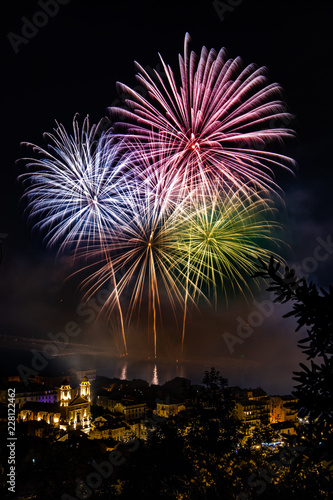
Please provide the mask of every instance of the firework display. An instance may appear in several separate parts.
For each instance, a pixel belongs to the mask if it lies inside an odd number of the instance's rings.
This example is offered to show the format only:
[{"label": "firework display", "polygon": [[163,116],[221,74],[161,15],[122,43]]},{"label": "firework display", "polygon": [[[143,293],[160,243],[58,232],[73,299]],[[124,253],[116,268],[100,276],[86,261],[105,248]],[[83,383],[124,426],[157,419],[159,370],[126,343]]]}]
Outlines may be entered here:
[{"label": "firework display", "polygon": [[125,86],[118,84],[129,96],[127,103],[130,109],[110,108],[113,128],[99,134],[99,124],[90,126],[88,117],[84,119],[81,129],[76,115],[73,121],[73,134],[69,134],[63,125],[58,124],[53,134],[45,134],[48,144],[47,150],[31,144],[38,158],[25,158],[27,170],[20,178],[25,188],[24,198],[32,225],[43,233],[48,246],[56,246],[59,252],[71,255],[81,271],[86,273],[82,285],[87,299],[109,283],[111,293],[103,306],[108,316],[119,314],[124,353],[127,353],[126,331],[136,310],[139,315],[143,304],[148,304],[148,326],[153,333],[153,353],[157,357],[158,317],[162,318],[164,301],[170,302],[176,318],[180,310],[182,315],[181,342],[183,350],[188,306],[200,304],[200,299],[217,304],[220,296],[227,300],[229,292],[244,293],[248,288],[247,279],[255,270],[258,257],[267,262],[272,254],[279,260],[276,216],[271,194],[278,190],[274,177],[275,167],[292,168],[293,160],[266,148],[271,142],[293,136],[292,130],[283,126],[291,118],[279,97],[280,87],[276,84],[268,84],[264,69],[249,65],[243,69],[240,59],[228,59],[224,48],[218,53],[203,47],[199,58],[189,50],[189,34],[185,38],[184,56],[179,56],[180,87],[170,67],[161,59],[165,74],[152,79],[139,64],[138,80],[148,92],[147,99]]},{"label": "firework display", "polygon": [[268,84],[265,68],[258,68],[253,64],[243,68],[240,58],[228,59],[225,48],[218,53],[212,48],[209,52],[204,46],[199,57],[189,50],[190,37],[186,33],[184,47],[184,58],[179,54],[180,86],[178,86],[173,71],[160,56],[165,75],[164,79],[156,72],[155,80],[137,63],[138,72],[136,76],[139,83],[147,92],[149,97],[145,98],[124,84],[118,83],[119,91],[129,96],[126,103],[130,110],[115,107],[110,109],[110,115],[115,120],[120,119],[129,141],[138,138],[146,144],[148,154],[155,155],[160,148],[168,148],[169,168],[173,175],[180,177],[184,189],[191,189],[196,185],[209,191],[217,185],[228,192],[232,188],[256,194],[258,190],[270,191],[278,188],[274,181],[275,167],[292,168],[294,161],[267,148],[272,143],[293,136],[293,131],[284,125],[290,123],[291,117],[280,97],[281,89],[277,83]]},{"label": "firework display", "polygon": [[[27,159],[28,172],[19,177],[26,188],[24,197],[27,201],[27,208],[30,212],[29,218],[33,221],[36,228],[46,233],[45,240],[48,246],[59,245],[59,252],[72,252],[75,256],[79,250],[87,250],[96,243],[107,257],[106,241],[121,223],[122,204],[124,196],[119,195],[124,188],[123,177],[129,162],[129,158],[124,151],[121,143],[114,144],[111,138],[97,137],[98,125],[90,127],[88,117],[84,120],[81,133],[76,115],[73,121],[73,135],[69,135],[60,123],[55,130],[55,134],[44,134],[49,141],[49,151],[31,144],[38,155],[38,159]],[[127,352],[123,317],[117,292],[116,293],[117,304],[119,312],[124,348]],[[109,279],[117,291],[112,261],[108,258]]]},{"label": "firework display", "polygon": [[97,241],[103,245],[106,234],[113,231],[115,226],[120,223],[119,215],[121,211],[122,197],[118,195],[124,186],[122,179],[129,161],[128,155],[122,154],[122,143],[112,144],[112,139],[103,137],[98,140],[96,136],[97,125],[90,127],[88,116],[84,121],[80,132],[77,115],[73,121],[73,135],[69,135],[60,123],[55,130],[55,134],[45,134],[45,138],[49,141],[48,150],[31,144],[38,155],[38,159],[28,159],[27,167],[28,171],[19,177],[26,187],[24,195],[28,202],[27,210],[30,210],[30,216],[36,227],[46,234],[45,240],[49,246],[60,245],[60,251],[72,250],[83,244],[89,245]]}]

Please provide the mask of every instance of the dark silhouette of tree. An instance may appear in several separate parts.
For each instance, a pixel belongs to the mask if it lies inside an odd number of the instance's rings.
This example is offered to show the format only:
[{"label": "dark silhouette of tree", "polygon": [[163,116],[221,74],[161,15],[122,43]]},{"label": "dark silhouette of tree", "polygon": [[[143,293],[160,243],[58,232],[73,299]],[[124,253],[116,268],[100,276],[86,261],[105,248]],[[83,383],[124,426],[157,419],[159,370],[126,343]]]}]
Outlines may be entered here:
[{"label": "dark silhouette of tree", "polygon": [[[228,380],[220,376],[219,372],[213,368],[204,374],[202,390],[197,402],[189,409],[158,423],[156,429],[138,451],[132,455],[121,470],[122,498],[154,499],[156,498],[192,500],[225,498],[226,500],[234,498],[234,483],[238,480],[240,489],[242,483],[247,481],[248,471],[246,463],[241,460],[236,451],[241,437],[243,437],[242,424],[231,415],[234,404],[232,393],[227,390]],[[237,466],[233,466],[232,460],[240,462]]]},{"label": "dark silhouette of tree", "polygon": [[333,348],[333,289],[331,285],[328,291],[317,287],[313,282],[307,283],[304,278],[298,278],[294,270],[287,267],[280,269],[280,264],[271,259],[268,265],[259,259],[261,264],[258,271],[253,277],[263,277],[269,284],[267,290],[275,293],[276,297],[274,302],[286,303],[292,302],[292,309],[284,317],[294,316],[297,320],[296,332],[305,326],[307,335],[299,341],[299,346],[310,361],[310,366],[300,363],[300,370],[294,373],[293,379],[297,382],[293,394],[299,399],[299,416],[309,418],[311,432],[328,434],[333,422],[332,404],[333,400],[333,362],[332,358]]},{"label": "dark silhouette of tree", "polygon": [[[204,371],[204,376],[202,381],[203,387],[201,398],[201,402],[205,407],[210,408],[219,409],[225,408],[227,402],[226,399],[226,392],[225,390],[228,385],[228,381],[229,380],[219,375],[221,374],[213,367],[208,371]],[[229,410],[229,407],[226,409]]]}]

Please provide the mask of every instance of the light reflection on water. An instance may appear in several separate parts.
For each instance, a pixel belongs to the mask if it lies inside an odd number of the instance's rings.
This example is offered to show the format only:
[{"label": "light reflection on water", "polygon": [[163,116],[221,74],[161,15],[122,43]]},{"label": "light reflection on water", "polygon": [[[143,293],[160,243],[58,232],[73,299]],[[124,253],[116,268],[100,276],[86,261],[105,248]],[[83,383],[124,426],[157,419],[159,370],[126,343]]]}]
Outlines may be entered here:
[{"label": "light reflection on water", "polygon": [[163,385],[164,383],[177,377],[188,378],[194,383],[201,383],[205,370],[209,370],[210,367],[203,364],[194,365],[193,363],[169,362],[150,360],[143,360],[125,359],[109,360],[108,365],[98,368],[98,374],[112,378],[118,378],[124,380],[141,379],[155,385]]},{"label": "light reflection on water", "polygon": [[[263,362],[242,357],[227,357],[206,358],[201,360],[193,359],[167,361],[162,359],[152,360],[131,356],[126,357],[118,357],[104,353],[74,353],[66,351],[66,355],[58,356],[48,361],[47,370],[52,373],[64,373],[75,367],[80,370],[88,370],[95,369],[97,376],[130,380],[141,379],[149,383],[157,383],[161,385],[177,377],[187,378],[194,384],[201,384],[205,371],[213,367],[220,371],[221,375],[229,380],[229,385],[251,388],[260,386],[270,394],[289,394],[293,389],[292,371],[295,366],[287,366],[273,365],[269,371]],[[8,370],[17,365],[31,366],[32,354],[30,350],[3,348],[2,366],[7,366]]]},{"label": "light reflection on water", "polygon": [[151,382],[152,383],[150,384],[159,385],[158,376],[157,366],[155,363],[153,371],[153,376]]},{"label": "light reflection on water", "polygon": [[125,361],[121,371],[120,379],[122,380],[126,380],[127,378],[127,368],[128,364],[127,361]]},{"label": "light reflection on water", "polygon": [[97,374],[112,378],[117,378],[130,380],[137,379],[141,379],[146,381],[150,384],[162,385],[166,382],[178,377],[189,379],[192,384],[201,384],[206,370],[209,371],[212,366],[221,372],[219,373],[229,380],[229,385],[237,385],[241,387],[257,387],[264,384],[264,380],[257,381],[253,364],[249,362],[247,367],[244,360],[233,360],[233,363],[228,363],[223,360],[205,360],[201,361],[194,360],[172,361],[141,359],[129,358],[108,358],[107,363],[99,362],[97,369]]}]

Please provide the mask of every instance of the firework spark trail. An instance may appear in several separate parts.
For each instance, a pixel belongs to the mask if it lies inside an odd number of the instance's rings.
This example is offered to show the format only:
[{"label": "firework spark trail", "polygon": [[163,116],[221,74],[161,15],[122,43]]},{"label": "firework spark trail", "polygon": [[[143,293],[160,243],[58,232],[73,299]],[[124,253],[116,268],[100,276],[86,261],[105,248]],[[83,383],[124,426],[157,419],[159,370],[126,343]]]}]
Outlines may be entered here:
[{"label": "firework spark trail", "polygon": [[[146,145],[139,141],[128,142],[127,145],[132,153],[133,161],[132,166],[133,182],[139,182],[148,186],[150,191],[149,195],[150,199],[160,207],[161,213],[170,210],[175,209],[198,188],[199,180],[193,176],[188,186],[184,188],[184,181],[180,176],[174,175],[173,160],[170,156],[170,148],[173,148],[174,141],[164,137],[162,132],[160,136],[161,141],[158,147],[147,150]],[[149,141],[153,145],[154,138],[153,134],[149,134]]]},{"label": "firework spark trail", "polygon": [[[127,206],[122,215],[122,227],[116,238],[109,242],[108,251],[113,255],[112,260],[116,277],[121,269],[124,274],[118,279],[116,289],[120,296],[130,288],[131,294],[127,317],[130,322],[135,307],[140,311],[144,294],[148,293],[148,309],[152,315],[152,321],[155,358],[157,354],[157,310],[161,313],[161,288],[165,289],[174,312],[178,302],[184,311],[181,337],[183,353],[185,339],[186,321],[190,305],[196,304],[200,297],[208,301],[212,295],[216,307],[219,289],[223,291],[228,302],[227,287],[231,287],[235,294],[238,290],[245,295],[245,290],[249,290],[246,279],[255,272],[258,257],[265,261],[269,260],[272,254],[281,260],[272,248],[280,243],[273,233],[281,227],[274,219],[275,212],[271,202],[257,197],[253,200],[240,193],[232,193],[222,199],[217,193],[214,200],[203,198],[200,191],[191,195],[175,208],[162,210],[160,200],[152,186],[135,184],[127,190],[126,202]],[[90,275],[85,282],[85,286],[91,287],[91,294],[95,293],[108,277],[109,267],[101,265],[94,275]],[[115,296],[111,295],[107,306],[111,311],[115,305]],[[92,260],[96,261],[99,251],[98,247]]]},{"label": "firework spark trail", "polygon": [[123,145],[114,143],[109,139],[103,138],[97,142],[94,138],[97,125],[90,127],[88,117],[84,120],[81,135],[76,115],[73,122],[74,136],[69,135],[60,123],[55,130],[55,134],[43,134],[50,141],[49,151],[29,143],[23,143],[32,147],[39,158],[26,158],[28,171],[19,177],[26,187],[24,197],[27,201],[27,210],[31,212],[29,218],[33,223],[34,227],[46,234],[44,239],[48,246],[60,245],[59,252],[74,251],[81,245],[105,241],[105,234],[111,232],[114,222],[119,223],[119,191],[122,185],[122,174],[129,165],[129,158],[121,155]]},{"label": "firework spark trail", "polygon": [[179,253],[185,255],[190,255],[190,264],[189,269],[193,276],[192,282],[196,284],[196,289],[202,289],[204,275],[209,290],[209,294],[213,293],[215,305],[217,297],[217,282],[223,287],[225,283],[230,283],[234,291],[242,291],[247,286],[246,281],[242,273],[249,274],[255,271],[258,256],[263,259],[268,258],[272,251],[269,247],[280,242],[273,235],[274,230],[280,228],[279,224],[273,220],[275,212],[270,201],[258,199],[252,200],[247,197],[241,198],[241,193],[231,193],[229,197],[223,199],[216,197],[213,201],[202,198],[192,199],[190,207],[179,215],[175,231],[177,235]]},{"label": "firework spark trail", "polygon": [[26,210],[30,212],[29,218],[33,223],[34,227],[47,234],[44,239],[48,246],[59,246],[58,253],[71,252],[75,257],[78,252],[86,251],[90,246],[98,244],[108,260],[109,276],[114,286],[120,319],[125,352],[127,352],[124,324],[112,263],[104,247],[114,230],[114,226],[120,223],[121,203],[123,198],[121,194],[123,173],[130,167],[130,157],[124,154],[123,145],[114,143],[111,138],[104,135],[97,141],[96,135],[100,124],[90,126],[88,116],[84,120],[81,132],[76,115],[73,121],[73,135],[69,135],[63,125],[58,124],[54,134],[44,134],[49,142],[49,151],[32,144],[24,143],[33,148],[38,158],[26,158],[28,171],[19,177],[26,187],[24,197],[28,201]]},{"label": "firework spark trail", "polygon": [[[154,356],[157,356],[157,310],[161,317],[161,289],[165,291],[175,314],[177,303],[183,308],[184,300],[184,279],[190,279],[178,265],[177,258],[179,254],[176,239],[173,233],[178,212],[181,206],[176,209],[168,210],[168,203],[161,201],[161,197],[154,187],[146,183],[139,183],[129,177],[123,181],[128,183],[122,216],[122,223],[118,230],[116,238],[110,238],[107,247],[112,259],[114,271],[117,277],[122,270],[122,276],[118,277],[116,289],[120,296],[127,290],[132,290],[128,306],[127,321],[131,321],[135,308],[140,312],[143,299],[148,293],[148,309],[152,314]],[[83,281],[82,285],[93,295],[104,283],[108,276],[108,265],[99,265],[98,270]],[[103,258],[100,254],[100,249],[97,247],[90,250],[89,260],[102,262]],[[105,305],[111,312],[115,306],[116,302],[114,292]],[[191,281],[191,287],[195,290],[195,284]],[[197,295],[201,294],[200,290],[196,290]]]},{"label": "firework spark trail", "polygon": [[215,308],[217,304],[218,290],[223,290],[228,302],[227,285],[231,286],[233,293],[239,291],[245,296],[245,290],[250,291],[246,279],[255,272],[258,256],[267,263],[272,253],[280,262],[281,259],[272,247],[278,247],[280,242],[273,232],[282,228],[274,219],[275,211],[270,200],[264,200],[256,197],[253,201],[240,193],[232,193],[223,199],[217,193],[214,200],[204,198],[200,195],[191,197],[190,203],[178,215],[174,232],[176,239],[173,246],[178,248],[178,265],[183,268],[186,275],[182,337],[182,355],[184,346],[187,311],[187,300],[190,296],[193,303],[196,299],[196,293],[198,289],[204,295],[203,289],[207,289],[206,296],[213,295]]},{"label": "firework spark trail", "polygon": [[235,191],[256,195],[258,191],[270,192],[279,189],[273,178],[276,167],[292,170],[294,163],[290,158],[267,150],[265,145],[295,136],[293,131],[283,126],[273,126],[276,122],[289,123],[291,118],[280,98],[281,88],[277,83],[268,84],[265,68],[257,68],[253,63],[243,69],[240,58],[228,59],[224,48],[217,53],[213,48],[209,51],[203,47],[199,58],[189,50],[189,35],[185,34],[184,57],[179,55],[181,86],[178,87],[172,70],[160,56],[166,78],[162,79],[157,72],[155,80],[137,63],[137,79],[147,91],[149,98],[145,98],[125,85],[118,82],[118,88],[131,96],[125,101],[132,111],[119,108],[108,108],[120,129],[125,129],[127,140],[140,139],[145,143],[148,153],[167,146],[169,150],[169,165],[175,175],[181,176],[184,188],[192,186],[195,178],[208,192],[215,189],[217,183],[228,193],[232,187]]}]

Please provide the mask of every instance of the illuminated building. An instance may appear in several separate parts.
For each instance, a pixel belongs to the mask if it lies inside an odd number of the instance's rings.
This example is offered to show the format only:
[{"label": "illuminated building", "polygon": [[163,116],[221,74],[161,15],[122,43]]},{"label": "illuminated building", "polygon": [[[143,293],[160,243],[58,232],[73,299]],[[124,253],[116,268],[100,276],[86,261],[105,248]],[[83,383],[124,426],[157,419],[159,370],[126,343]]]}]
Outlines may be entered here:
[{"label": "illuminated building", "polygon": [[146,426],[141,420],[135,419],[126,420],[124,419],[120,419],[112,415],[104,415],[95,419],[92,425],[92,429],[89,434],[89,439],[113,439],[116,441],[120,441],[125,442],[130,441],[136,438],[145,439],[147,438]]},{"label": "illuminated building", "polygon": [[290,395],[284,396],[270,396],[270,421],[272,424],[284,422],[298,422],[297,409],[296,411],[297,398]]},{"label": "illuminated building", "polygon": [[173,416],[186,409],[184,403],[178,402],[173,402],[168,401],[164,402],[157,402],[157,406],[155,412],[158,416],[165,417],[167,418]]},{"label": "illuminated building", "polygon": [[80,387],[80,396],[89,400],[90,402],[90,383],[87,377],[85,376],[84,376],[81,382]]},{"label": "illuminated building", "polygon": [[238,387],[230,388],[236,400],[236,404],[233,413],[236,418],[247,425],[249,434],[254,428],[263,424],[269,423],[270,419],[270,403],[266,392],[262,389],[260,387],[256,389],[241,389]]},{"label": "illuminated building", "polygon": [[33,401],[25,403],[18,415],[18,419],[24,421],[32,420],[43,421],[64,430],[68,430],[80,428],[89,428],[91,419],[90,404],[91,395],[90,392],[90,383],[85,376],[81,382],[80,386],[77,390],[73,390],[68,380],[64,380],[59,390],[57,403],[49,403]]},{"label": "illuminated building", "polygon": [[144,417],[146,413],[147,406],[145,402],[139,402],[135,397],[128,395],[124,396],[115,392],[109,396],[108,391],[104,390],[102,394],[98,395],[96,400],[96,404],[108,410],[112,413],[119,413],[124,415],[125,419],[138,419]]},{"label": "illuminated building", "polygon": [[[30,402],[53,403],[57,402],[57,392],[54,388],[37,384],[31,383],[27,385],[20,382],[12,385],[13,388],[15,388],[15,404],[21,409],[25,403]],[[0,390],[0,398],[1,402],[6,403],[7,401],[7,389],[2,389],[4,390]]]},{"label": "illuminated building", "polygon": [[67,379],[63,381],[63,382],[60,389],[60,405],[63,406],[68,406],[68,403],[71,401],[72,397],[71,391],[71,387]]},{"label": "illuminated building", "polygon": [[123,397],[122,400],[114,405],[114,411],[124,414],[126,420],[133,419],[138,419],[145,416],[146,410],[146,403],[139,403],[133,398],[128,399]]}]

